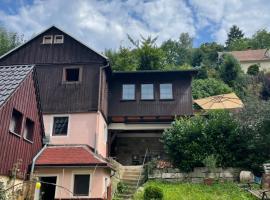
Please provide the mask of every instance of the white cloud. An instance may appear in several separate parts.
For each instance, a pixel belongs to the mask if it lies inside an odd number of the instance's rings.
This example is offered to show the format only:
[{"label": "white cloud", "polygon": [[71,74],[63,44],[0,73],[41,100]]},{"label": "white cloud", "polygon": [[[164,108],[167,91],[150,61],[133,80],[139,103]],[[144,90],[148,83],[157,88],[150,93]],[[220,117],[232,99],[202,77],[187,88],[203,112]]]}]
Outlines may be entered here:
[{"label": "white cloud", "polygon": [[213,35],[216,40],[221,43],[224,43],[227,37],[227,33],[230,27],[235,24],[249,37],[253,35],[258,29],[267,28],[270,26],[270,1],[268,0],[210,0],[205,3],[205,1],[199,0],[191,0],[191,4],[196,10],[196,15],[198,19],[199,26],[202,27],[208,25],[216,25],[217,29],[213,31]]},{"label": "white cloud", "polygon": [[106,48],[118,48],[120,44],[127,45],[127,39],[126,35],[128,34],[137,39],[140,35],[149,36],[147,35],[159,36],[158,42],[171,38],[178,39],[180,32],[189,32],[193,37],[195,34],[195,29],[190,9],[183,1],[171,0],[158,0],[152,1],[130,0],[124,1],[118,0],[108,1],[90,0],[92,1],[84,0],[75,1],[71,0],[51,0],[45,1],[39,0],[35,0],[32,5],[21,7],[16,15],[9,15],[0,10],[0,21],[9,29],[23,34],[28,38],[48,27],[54,24],[60,27],[101,52]]},{"label": "white cloud", "polygon": [[159,36],[158,43],[170,38],[177,39],[182,31],[190,33],[193,37],[202,39],[196,34],[207,27],[215,40],[222,43],[226,40],[228,30],[234,24],[238,25],[245,33],[248,37],[254,34],[258,29],[270,27],[270,0],[167,0],[83,0],[49,0],[45,1],[41,0],[34,0],[33,4],[29,5],[22,4],[18,10],[17,14],[8,14],[0,10],[0,23],[3,23],[9,29],[23,34],[28,38],[48,27],[54,24],[60,27],[99,51],[103,51],[106,47],[115,49],[122,45],[128,45],[126,34],[130,34],[133,38],[138,38],[142,35],[147,36]]}]

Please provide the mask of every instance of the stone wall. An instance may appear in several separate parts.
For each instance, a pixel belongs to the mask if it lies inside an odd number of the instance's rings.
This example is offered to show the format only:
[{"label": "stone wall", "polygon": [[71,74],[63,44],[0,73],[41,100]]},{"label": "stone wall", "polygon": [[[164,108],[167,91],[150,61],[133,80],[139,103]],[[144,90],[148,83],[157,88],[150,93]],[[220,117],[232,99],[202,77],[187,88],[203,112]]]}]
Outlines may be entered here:
[{"label": "stone wall", "polygon": [[221,168],[217,168],[210,173],[209,173],[208,169],[204,167],[199,167],[201,168],[196,168],[192,171],[194,172],[186,173],[182,172],[178,169],[173,168],[159,169],[154,169],[152,174],[149,174],[148,177],[149,180],[158,179],[175,182],[183,182],[202,183],[204,179],[205,178],[213,178],[222,180],[227,181],[237,181],[239,178],[240,169],[230,168],[223,169]]}]

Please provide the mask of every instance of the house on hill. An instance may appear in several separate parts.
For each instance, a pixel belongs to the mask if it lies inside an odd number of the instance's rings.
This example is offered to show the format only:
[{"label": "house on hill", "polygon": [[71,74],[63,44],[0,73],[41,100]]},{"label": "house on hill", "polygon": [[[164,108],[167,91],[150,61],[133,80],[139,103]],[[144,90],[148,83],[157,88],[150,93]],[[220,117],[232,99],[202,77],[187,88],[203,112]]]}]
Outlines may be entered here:
[{"label": "house on hill", "polygon": [[232,55],[240,62],[242,70],[246,73],[248,69],[250,66],[255,64],[259,66],[260,71],[270,71],[270,54],[269,49],[259,49],[255,50],[249,50],[237,51],[223,52],[219,52],[219,57],[224,54],[230,54]]},{"label": "house on hill", "polygon": [[47,199],[53,198],[58,199],[75,199],[79,198],[92,199],[110,199],[111,173],[112,169],[107,160],[109,156],[123,165],[142,165],[147,150],[147,159],[158,158],[162,159],[166,157],[160,138],[164,129],[168,128],[175,117],[193,115],[192,105],[191,82],[196,70],[175,71],[113,72],[107,58],[58,28],[52,26],[22,45],[12,50],[0,58],[0,65],[35,63],[37,71],[45,131],[45,135],[49,142],[36,157],[34,162],[35,173],[41,180],[63,186],[63,188],[53,186],[44,188],[42,190]]},{"label": "house on hill", "polygon": [[0,182],[4,182],[6,184],[10,181],[11,177],[15,177],[16,184],[21,182],[29,176],[29,168],[33,158],[40,150],[42,147],[42,140],[44,133],[39,96],[36,71],[34,65],[15,65],[13,66],[0,66],[0,162]]}]

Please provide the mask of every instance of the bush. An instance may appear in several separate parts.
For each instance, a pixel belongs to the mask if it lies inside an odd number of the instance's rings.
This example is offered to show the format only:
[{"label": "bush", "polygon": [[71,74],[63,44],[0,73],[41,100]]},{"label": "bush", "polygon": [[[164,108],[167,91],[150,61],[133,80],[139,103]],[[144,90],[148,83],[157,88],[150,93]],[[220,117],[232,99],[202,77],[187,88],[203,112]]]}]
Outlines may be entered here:
[{"label": "bush", "polygon": [[247,72],[247,74],[252,75],[258,75],[259,71],[259,65],[255,64],[254,64],[250,66],[249,65]]},{"label": "bush", "polygon": [[220,71],[220,76],[225,83],[232,87],[234,85],[235,81],[239,76],[241,73],[241,68],[239,63],[232,55],[226,54],[223,56],[223,60],[221,64]]},{"label": "bush", "polygon": [[121,194],[128,190],[128,186],[124,183],[123,182],[119,182],[117,185],[117,192]]},{"label": "bush", "polygon": [[242,141],[242,135],[239,135],[238,130],[238,122],[226,111],[213,111],[208,113],[208,117],[197,116],[190,118],[182,118],[178,119],[172,124],[172,128],[166,130],[163,134],[163,140],[165,149],[175,165],[183,171],[192,171],[194,167],[199,167],[203,166],[203,160],[208,156],[215,155],[216,162],[217,166],[228,167],[232,167],[236,165],[237,161],[235,152],[244,145]]},{"label": "bush", "polygon": [[215,78],[210,78],[208,79],[201,79],[193,80],[192,85],[192,94],[194,99],[202,98],[216,95],[229,93],[232,92],[232,89],[226,84],[220,80],[214,79]]},{"label": "bush", "polygon": [[148,186],[145,188],[144,195],[144,200],[162,200],[163,198],[163,193],[161,189],[159,187],[155,186]]}]

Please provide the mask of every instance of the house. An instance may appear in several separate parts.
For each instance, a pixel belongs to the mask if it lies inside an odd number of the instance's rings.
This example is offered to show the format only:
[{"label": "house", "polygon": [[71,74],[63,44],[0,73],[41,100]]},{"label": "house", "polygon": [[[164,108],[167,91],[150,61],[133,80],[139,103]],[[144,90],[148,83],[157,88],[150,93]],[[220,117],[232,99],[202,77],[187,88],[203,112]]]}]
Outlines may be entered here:
[{"label": "house", "polygon": [[18,184],[28,177],[29,167],[33,158],[39,151],[42,147],[42,138],[44,133],[39,98],[39,94],[37,84],[37,77],[35,67],[32,65],[15,65],[13,66],[0,66],[0,182],[4,182],[7,187],[9,187],[8,183],[14,183],[14,181]]},{"label": "house", "polygon": [[260,69],[260,71],[270,71],[270,56],[269,49],[262,49],[252,50],[248,49],[250,50],[237,51],[223,52],[219,52],[219,56],[220,56],[225,53],[233,55],[236,59],[240,62],[242,70],[245,72],[247,72],[248,68],[252,65],[256,64],[259,65]]},{"label": "house", "polygon": [[141,165],[147,148],[147,159],[157,157],[166,158],[160,138],[164,129],[168,128],[175,117],[193,115],[192,104],[191,86],[192,76],[197,72],[193,70],[175,71],[112,72],[108,59],[103,55],[97,52],[55,26],[52,26],[22,45],[12,50],[0,58],[0,65],[35,63],[37,71],[45,131],[45,135],[49,142],[34,159],[35,173],[43,182],[49,182],[63,187],[52,186],[41,189],[47,199],[53,198],[58,199],[74,199],[78,198],[91,199],[110,199],[110,181],[112,169],[106,158],[111,157],[124,165]]}]

